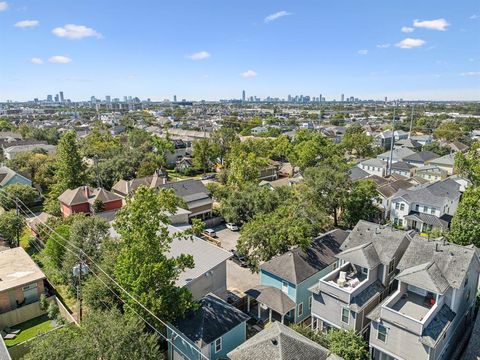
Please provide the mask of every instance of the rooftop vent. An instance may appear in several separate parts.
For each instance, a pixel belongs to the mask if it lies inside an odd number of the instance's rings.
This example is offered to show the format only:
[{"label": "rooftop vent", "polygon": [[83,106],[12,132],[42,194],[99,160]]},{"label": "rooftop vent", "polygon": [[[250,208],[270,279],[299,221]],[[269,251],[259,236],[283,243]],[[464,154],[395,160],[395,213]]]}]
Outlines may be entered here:
[{"label": "rooftop vent", "polygon": [[278,342],[276,338],[275,338],[271,340],[272,344],[275,346],[279,345],[278,344]]}]

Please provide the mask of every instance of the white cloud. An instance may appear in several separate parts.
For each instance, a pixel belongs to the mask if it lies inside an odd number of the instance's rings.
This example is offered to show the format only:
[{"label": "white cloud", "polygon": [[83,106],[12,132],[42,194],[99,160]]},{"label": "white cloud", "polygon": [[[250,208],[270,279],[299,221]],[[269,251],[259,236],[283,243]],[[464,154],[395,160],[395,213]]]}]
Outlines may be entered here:
[{"label": "white cloud", "polygon": [[57,56],[53,56],[49,58],[49,62],[53,63],[62,64],[67,64],[73,61],[72,60],[72,59],[66,56],[58,55]]},{"label": "white cloud", "polygon": [[480,76],[480,71],[478,72],[466,72],[459,74],[462,76]]},{"label": "white cloud", "polygon": [[469,19],[471,20],[475,20],[479,18],[480,18],[480,15],[474,14],[470,16]]},{"label": "white cloud", "polygon": [[59,27],[52,29],[52,33],[57,36],[75,40],[84,38],[89,37],[93,37],[100,38],[103,36],[95,30],[90,28],[83,25],[67,24],[63,27]]},{"label": "white cloud", "polygon": [[7,2],[3,1],[4,2],[0,2],[0,11],[4,11],[8,9],[9,6]]},{"label": "white cloud", "polygon": [[38,65],[43,64],[43,60],[40,58],[34,57],[30,59],[30,63]]},{"label": "white cloud", "polygon": [[245,78],[249,78],[256,77],[258,74],[253,70],[248,70],[246,71],[241,73],[241,76]]},{"label": "white cloud", "polygon": [[209,52],[205,51],[200,51],[187,56],[189,59],[194,60],[203,60],[207,59],[211,57],[211,55]]},{"label": "white cloud", "polygon": [[404,25],[401,29],[402,32],[405,33],[410,33],[414,31],[414,28],[405,26]]},{"label": "white cloud", "polygon": [[39,21],[37,20],[23,20],[18,22],[13,26],[20,28],[33,28],[39,25]]},{"label": "white cloud", "polygon": [[404,49],[409,49],[422,46],[427,42],[421,39],[407,38],[394,45],[397,47]]},{"label": "white cloud", "polygon": [[388,43],[385,44],[379,44],[375,47],[380,48],[384,49],[382,48],[388,48],[392,45]]},{"label": "white cloud", "polygon": [[422,21],[418,20],[414,20],[413,25],[415,27],[424,28],[434,30],[442,31],[446,31],[448,26],[451,25],[443,18],[439,18],[441,19],[429,20]]},{"label": "white cloud", "polygon": [[360,55],[366,55],[368,54],[368,50],[364,49],[360,50],[359,49],[357,53]]},{"label": "white cloud", "polygon": [[280,11],[275,13],[274,13],[267,16],[264,20],[265,23],[269,23],[278,19],[285,16],[291,15],[292,14],[286,11]]}]

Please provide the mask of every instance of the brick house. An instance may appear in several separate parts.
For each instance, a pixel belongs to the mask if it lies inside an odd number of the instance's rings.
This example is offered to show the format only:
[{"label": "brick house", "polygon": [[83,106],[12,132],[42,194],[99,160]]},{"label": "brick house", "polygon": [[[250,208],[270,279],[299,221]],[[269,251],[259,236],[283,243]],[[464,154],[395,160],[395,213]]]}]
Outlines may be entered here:
[{"label": "brick house", "polygon": [[[75,189],[68,189],[58,197],[60,203],[62,216],[67,217],[75,213],[79,213],[92,214],[96,212],[104,212],[113,211],[121,208],[123,204],[122,198],[118,195],[114,193],[101,188],[92,189],[90,186],[82,186]],[[98,209],[95,211],[96,204],[101,204],[101,210]]]}]

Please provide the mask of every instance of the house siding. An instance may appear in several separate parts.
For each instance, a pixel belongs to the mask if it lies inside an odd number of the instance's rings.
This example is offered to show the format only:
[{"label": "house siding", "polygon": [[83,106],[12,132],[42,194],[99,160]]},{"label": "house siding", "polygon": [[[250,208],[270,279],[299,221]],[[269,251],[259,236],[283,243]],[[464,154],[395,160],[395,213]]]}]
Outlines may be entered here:
[{"label": "house siding", "polygon": [[[279,277],[264,270],[260,270],[260,283],[261,285],[270,286],[277,288],[281,290],[282,290],[282,281],[286,281]],[[287,295],[295,302],[296,302],[297,296],[297,289],[296,285],[287,281],[288,285],[288,291]]]},{"label": "house siding", "polygon": [[4,186],[7,186],[15,184],[20,184],[32,186],[32,182],[28,179],[18,174],[14,175]]},{"label": "house siding", "polygon": [[213,293],[217,295],[220,295],[226,291],[226,260],[215,267],[208,271],[208,277],[206,273],[188,283],[186,286],[190,291],[195,299],[199,299],[209,293]]},{"label": "house siding", "polygon": [[247,323],[243,322],[232,329],[228,332],[222,336],[222,350],[215,354],[215,341],[210,344],[211,349],[210,354],[211,354],[210,359],[214,360],[223,359],[227,359],[227,354],[246,341],[246,324]]}]

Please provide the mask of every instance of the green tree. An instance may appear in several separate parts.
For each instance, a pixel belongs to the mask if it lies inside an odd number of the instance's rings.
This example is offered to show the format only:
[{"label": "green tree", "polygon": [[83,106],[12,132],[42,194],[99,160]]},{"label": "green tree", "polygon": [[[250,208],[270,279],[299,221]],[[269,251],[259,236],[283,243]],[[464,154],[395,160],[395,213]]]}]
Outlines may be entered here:
[{"label": "green tree", "polygon": [[350,154],[354,154],[358,157],[363,158],[367,157],[372,156],[374,152],[373,139],[371,136],[367,135],[361,125],[355,124],[346,129],[345,135],[342,140],[341,144]]},{"label": "green tree", "polygon": [[363,339],[360,335],[358,335],[352,330],[347,331],[334,329],[329,331],[327,335],[327,339],[329,350],[341,357],[345,360],[366,360],[369,358],[368,349],[368,345]]},{"label": "green tree", "polygon": [[451,149],[445,146],[441,146],[438,142],[433,142],[429,144],[425,144],[422,148],[422,151],[431,151],[435,153],[440,156],[443,156],[449,154],[451,151]]},{"label": "green tree", "polygon": [[265,158],[260,158],[253,153],[242,152],[229,161],[228,172],[228,184],[241,187],[246,183],[258,181],[259,173],[262,166],[266,166],[268,162]]},{"label": "green tree", "polygon": [[25,220],[21,215],[17,215],[15,210],[9,210],[0,215],[0,237],[6,241],[11,244],[16,244],[18,247],[18,239],[23,230],[25,226]]},{"label": "green tree", "polygon": [[326,348],[328,348],[328,341],[327,343],[326,335],[322,332],[313,330],[310,326],[306,326],[302,324],[293,324],[289,326],[295,331],[309,339],[313,341]]},{"label": "green tree", "polygon": [[443,123],[437,127],[433,133],[434,138],[449,141],[461,140],[464,134],[461,128],[456,124],[452,122],[445,122]]},{"label": "green tree", "polygon": [[0,205],[6,210],[14,209],[16,205],[14,199],[18,198],[19,200],[18,205],[21,207],[31,207],[39,195],[37,191],[29,185],[19,184],[13,184],[3,188],[0,198]]},{"label": "green tree", "polygon": [[234,129],[226,127],[221,128],[212,132],[212,133],[210,138],[213,144],[215,152],[219,159],[222,165],[226,156],[228,152],[236,142],[239,142],[239,139]]},{"label": "green tree", "polygon": [[456,170],[460,175],[464,176],[473,183],[474,186],[480,186],[480,155],[479,157],[480,149],[480,140],[476,140],[472,145],[469,150],[466,154],[459,152],[455,153],[455,166]]},{"label": "green tree", "polygon": [[378,208],[374,205],[374,201],[378,199],[378,194],[376,190],[376,186],[374,182],[370,180],[361,180],[353,183],[344,203],[342,218],[349,228],[353,228],[359,220],[363,220],[372,221],[379,216],[380,212]]},{"label": "green tree", "polygon": [[100,158],[108,158],[122,151],[122,147],[119,141],[119,137],[113,137],[108,131],[100,132],[99,128],[95,128],[89,134],[80,141],[80,151],[82,155],[88,158],[93,158],[96,156]]},{"label": "green tree", "polygon": [[448,233],[448,239],[452,242],[462,245],[469,245],[473,244],[477,247],[480,247],[480,187],[470,187],[465,192],[454,216],[451,225],[450,230]]},{"label": "green tree", "polygon": [[211,168],[216,156],[215,155],[215,150],[211,142],[207,139],[200,139],[193,142],[193,163],[197,168],[202,170],[204,174]]},{"label": "green tree", "polygon": [[49,260],[55,268],[60,269],[62,266],[65,256],[65,245],[68,240],[70,236],[70,226],[66,224],[61,225],[56,227],[54,232],[52,232],[46,242],[45,249],[45,253],[48,257]]},{"label": "green tree", "polygon": [[34,342],[23,359],[28,360],[66,360],[85,359],[90,360],[103,359],[114,360],[137,359],[150,359],[155,360],[164,358],[159,348],[157,335],[145,332],[143,324],[136,318],[124,315],[117,310],[103,312],[99,311],[90,312],[85,318],[81,327],[70,325],[56,331],[49,332]]},{"label": "green tree", "polygon": [[[116,220],[114,225],[121,238],[122,243],[114,269],[116,279],[122,286],[158,316],[170,321],[182,315],[193,306],[193,297],[186,287],[177,287],[175,282],[183,271],[194,266],[192,257],[184,254],[177,257],[168,257],[167,253],[173,239],[166,225],[168,221],[167,213],[174,213],[179,203],[178,199],[172,190],[165,190],[158,193],[153,189],[142,186],[137,189],[133,198],[127,198],[127,203],[117,214]],[[133,305],[131,299],[126,297],[124,301]]]}]

